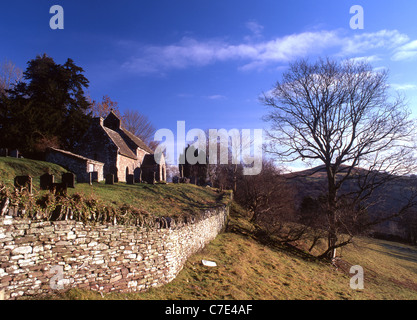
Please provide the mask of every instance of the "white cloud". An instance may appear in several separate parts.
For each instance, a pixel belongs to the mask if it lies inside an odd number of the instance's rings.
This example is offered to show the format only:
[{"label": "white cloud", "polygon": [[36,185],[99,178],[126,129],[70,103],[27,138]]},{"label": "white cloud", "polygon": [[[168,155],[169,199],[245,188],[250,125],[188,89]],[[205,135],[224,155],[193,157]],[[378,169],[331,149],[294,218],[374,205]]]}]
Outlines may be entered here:
[{"label": "white cloud", "polygon": [[399,51],[392,56],[392,60],[395,61],[410,60],[416,57],[417,55],[417,51]]},{"label": "white cloud", "polygon": [[366,56],[356,57],[349,59],[350,61],[357,62],[366,62],[370,63],[382,60],[378,55],[373,55],[369,56]]},{"label": "white cloud", "polygon": [[396,90],[400,90],[404,91],[411,90],[417,90],[417,85],[413,84],[391,84],[391,87]]},{"label": "white cloud", "polygon": [[397,49],[404,51],[416,51],[417,49],[417,40],[413,40],[415,41],[412,41],[404,45]]},{"label": "white cloud", "polygon": [[223,95],[218,95],[218,94],[216,95],[212,95],[204,97],[211,100],[223,100],[227,99],[227,97]]},{"label": "white cloud", "polygon": [[253,61],[250,62],[241,67],[241,70],[249,70],[261,68],[273,62],[288,62],[294,59],[307,56],[310,54],[316,54],[321,52],[326,48],[331,48],[341,43],[335,31],[321,31],[319,32],[306,32],[298,34],[294,34],[266,42],[259,43],[255,47],[257,55],[253,57]]},{"label": "white cloud", "polygon": [[396,30],[382,30],[372,33],[366,33],[355,35],[352,37],[345,37],[345,42],[342,48],[342,54],[356,54],[380,48],[391,49],[395,48],[410,40],[407,35],[403,34]]},{"label": "white cloud", "polygon": [[261,34],[264,28],[264,27],[255,21],[250,21],[246,23],[246,27],[254,34],[258,35]]},{"label": "white cloud", "polygon": [[[139,46],[131,52],[136,52],[130,59],[123,64],[123,68],[142,74],[161,73],[174,69],[183,69],[191,67],[202,67],[219,62],[236,61],[240,63],[239,69],[243,71],[254,70],[259,70],[277,63],[286,63],[295,59],[317,54],[323,54],[333,49],[342,56],[359,56],[353,59],[367,59],[371,62],[380,60],[379,54],[375,54],[376,49],[386,50],[388,54],[393,54],[392,59],[397,60],[414,57],[417,53],[417,41],[410,42],[409,37],[395,30],[383,30],[373,33],[365,33],[348,37],[339,30],[332,31],[317,31],[305,32],[278,37],[268,41],[249,41],[235,44],[222,40],[198,40],[186,36],[177,43],[163,46]],[[263,27],[255,22],[248,22],[247,27],[255,34],[261,34]],[[367,56],[363,54],[370,51],[374,54]]]},{"label": "white cloud", "polygon": [[397,61],[405,60],[409,60],[414,58],[417,57],[417,40],[413,40],[415,41],[408,42],[408,43],[397,48],[395,53],[392,57],[392,60]]}]

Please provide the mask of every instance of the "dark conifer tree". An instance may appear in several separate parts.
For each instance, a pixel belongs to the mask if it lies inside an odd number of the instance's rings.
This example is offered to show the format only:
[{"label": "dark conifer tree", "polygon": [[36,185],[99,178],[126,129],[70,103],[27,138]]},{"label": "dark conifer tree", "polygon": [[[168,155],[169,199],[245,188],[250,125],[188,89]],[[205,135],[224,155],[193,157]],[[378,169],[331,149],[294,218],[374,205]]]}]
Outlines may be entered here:
[{"label": "dark conifer tree", "polygon": [[8,92],[8,97],[2,97],[1,108],[3,116],[1,120],[0,129],[4,146],[18,148],[28,157],[36,157],[40,155],[46,146],[51,144],[72,151],[77,140],[82,136],[90,123],[91,117],[88,113],[90,105],[85,95],[84,89],[88,88],[89,82],[83,74],[84,70],[76,65],[70,58],[64,65],[57,64],[52,58],[44,54],[28,62],[28,66],[24,74],[24,80]]}]

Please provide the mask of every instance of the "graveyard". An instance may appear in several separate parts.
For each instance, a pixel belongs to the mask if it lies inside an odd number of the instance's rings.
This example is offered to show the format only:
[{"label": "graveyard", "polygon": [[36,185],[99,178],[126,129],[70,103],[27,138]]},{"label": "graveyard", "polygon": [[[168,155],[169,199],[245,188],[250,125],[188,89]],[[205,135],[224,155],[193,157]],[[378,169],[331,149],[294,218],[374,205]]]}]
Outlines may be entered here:
[{"label": "graveyard", "polygon": [[150,214],[159,215],[180,215],[184,213],[191,213],[202,210],[224,203],[228,197],[223,197],[224,193],[212,188],[205,188],[190,184],[158,183],[154,184],[127,182],[121,182],[109,184],[105,181],[86,183],[77,183],[76,176],[58,165],[46,162],[20,158],[0,157],[0,183],[12,190],[16,185],[27,188],[26,182],[30,181],[32,195],[39,197],[49,193],[53,193],[64,196],[72,197],[78,193],[87,199],[95,199],[104,205],[117,209],[125,205],[138,208]]}]

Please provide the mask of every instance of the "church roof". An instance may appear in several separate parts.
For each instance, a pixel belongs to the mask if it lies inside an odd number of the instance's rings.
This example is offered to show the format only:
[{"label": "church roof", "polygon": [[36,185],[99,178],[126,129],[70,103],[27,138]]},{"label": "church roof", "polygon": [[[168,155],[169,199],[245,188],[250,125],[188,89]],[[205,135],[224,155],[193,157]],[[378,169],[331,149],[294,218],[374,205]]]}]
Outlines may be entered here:
[{"label": "church roof", "polygon": [[104,126],[102,127],[113,142],[119,149],[120,154],[136,160],[137,158],[135,154],[129,147],[126,142],[122,137],[119,132],[113,130]]},{"label": "church roof", "polygon": [[153,154],[155,152],[147,146],[140,138],[134,135],[134,134],[127,130],[122,127],[121,129],[129,138],[136,146],[144,150],[149,153]]},{"label": "church roof", "polygon": [[112,111],[107,117],[104,121],[102,126],[105,131],[110,138],[119,149],[119,153],[123,155],[136,160],[137,156],[133,150],[139,148],[153,155],[153,150],[148,147],[140,138],[136,136],[132,133],[121,126],[121,122],[117,115]]},{"label": "church roof", "polygon": [[90,159],[85,157],[68,151],[55,148],[51,147],[48,147],[47,150],[49,152],[56,152],[61,153],[70,157],[85,161],[86,161],[98,164],[104,165],[104,163],[94,160]]}]

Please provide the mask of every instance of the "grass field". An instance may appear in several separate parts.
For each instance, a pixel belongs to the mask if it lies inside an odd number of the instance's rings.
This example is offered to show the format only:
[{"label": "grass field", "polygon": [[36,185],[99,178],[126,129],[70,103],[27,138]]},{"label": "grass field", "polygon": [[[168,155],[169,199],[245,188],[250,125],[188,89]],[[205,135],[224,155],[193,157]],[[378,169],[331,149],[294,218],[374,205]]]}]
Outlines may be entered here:
[{"label": "grass field", "polygon": [[[102,294],[92,291],[84,291],[73,289],[65,293],[48,297],[52,299],[102,299],[155,300],[178,299],[243,300],[300,300],[382,300],[417,299],[417,248],[392,242],[363,238],[357,238],[354,244],[344,248],[342,252],[342,258],[337,267],[330,264],[313,258],[302,252],[278,244],[266,243],[254,234],[254,229],[244,216],[244,211],[234,204],[232,210],[228,231],[220,235],[204,249],[190,258],[175,280],[165,286],[142,293],[123,294],[119,293]],[[353,290],[350,286],[350,278],[354,275],[349,272],[351,265],[361,265],[364,270],[364,290]],[[204,267],[201,262],[202,258],[217,262],[218,267]]]}]

